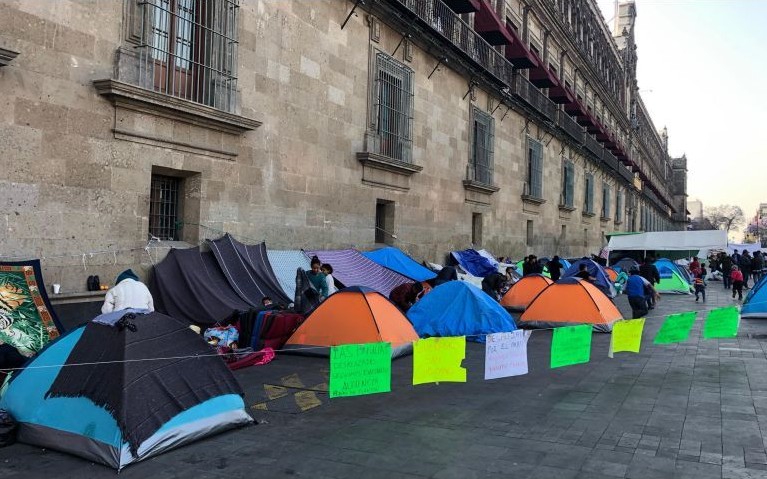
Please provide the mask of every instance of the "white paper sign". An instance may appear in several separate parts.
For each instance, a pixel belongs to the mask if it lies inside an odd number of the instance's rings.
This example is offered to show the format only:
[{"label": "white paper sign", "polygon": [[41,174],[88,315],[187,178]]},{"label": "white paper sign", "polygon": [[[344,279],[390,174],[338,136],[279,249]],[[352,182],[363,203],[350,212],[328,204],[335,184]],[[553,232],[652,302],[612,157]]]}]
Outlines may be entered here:
[{"label": "white paper sign", "polygon": [[532,331],[516,330],[511,332],[488,334],[486,340],[485,379],[493,379],[528,374],[527,342]]}]

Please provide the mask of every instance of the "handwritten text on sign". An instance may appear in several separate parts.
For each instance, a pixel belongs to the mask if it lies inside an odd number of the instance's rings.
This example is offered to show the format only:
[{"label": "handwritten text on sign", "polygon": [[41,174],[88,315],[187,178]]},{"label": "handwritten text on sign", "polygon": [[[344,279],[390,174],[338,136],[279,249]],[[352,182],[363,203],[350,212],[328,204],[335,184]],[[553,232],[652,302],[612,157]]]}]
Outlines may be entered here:
[{"label": "handwritten text on sign", "polygon": [[466,369],[460,365],[465,357],[466,339],[463,335],[459,337],[435,337],[417,340],[413,344],[413,385],[436,382],[466,382]]},{"label": "handwritten text on sign", "polygon": [[486,339],[485,380],[528,374],[527,342],[531,331],[527,331],[517,330],[518,331],[487,334]]},{"label": "handwritten text on sign", "polygon": [[391,391],[391,343],[369,343],[335,346],[331,348],[329,394],[331,398],[387,392]]}]

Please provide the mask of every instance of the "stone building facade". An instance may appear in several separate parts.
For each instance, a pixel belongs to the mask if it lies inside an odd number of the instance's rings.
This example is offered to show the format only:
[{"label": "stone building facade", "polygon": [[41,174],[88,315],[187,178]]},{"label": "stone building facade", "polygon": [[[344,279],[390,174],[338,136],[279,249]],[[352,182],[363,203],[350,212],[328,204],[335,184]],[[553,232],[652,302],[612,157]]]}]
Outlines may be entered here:
[{"label": "stone building facade", "polygon": [[369,248],[391,243],[419,258],[441,262],[447,252],[476,245],[515,259],[527,254],[576,256],[599,251],[612,231],[680,229],[678,191],[671,191],[671,176],[680,174],[668,157],[666,132],[657,132],[637,91],[633,1],[622,4],[613,27],[605,24],[594,0],[381,0],[374,2],[335,0],[148,0],[31,2],[0,0],[0,202],[3,206],[0,254],[6,257],[42,257],[47,280],[70,290],[84,289],[88,273],[109,278],[128,265],[146,273],[169,245],[196,244],[225,230],[246,241],[265,240],[270,248]]}]

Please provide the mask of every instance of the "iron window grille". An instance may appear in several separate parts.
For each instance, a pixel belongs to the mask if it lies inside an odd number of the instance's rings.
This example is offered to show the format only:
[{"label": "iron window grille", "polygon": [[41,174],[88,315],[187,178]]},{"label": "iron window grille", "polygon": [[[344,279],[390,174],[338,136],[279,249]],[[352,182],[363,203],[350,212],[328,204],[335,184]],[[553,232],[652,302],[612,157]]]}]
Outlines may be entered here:
[{"label": "iron window grille", "polygon": [[572,208],[574,203],[574,166],[572,162],[566,159],[563,164],[562,196],[562,205]]},{"label": "iron window grille", "polygon": [[376,56],[375,71],[375,129],[378,137],[376,153],[408,163],[412,163],[412,129],[414,104],[413,99],[413,70],[401,64],[386,54],[378,52]]},{"label": "iron window grille", "polygon": [[528,191],[525,193],[534,198],[543,198],[542,190],[543,170],[543,149],[541,143],[529,137],[527,138],[528,156],[528,164],[527,179]]},{"label": "iron window grille", "polygon": [[601,216],[604,218],[609,218],[610,216],[611,205],[610,202],[610,187],[607,183],[603,183],[602,193],[603,193],[602,211]]},{"label": "iron window grille", "polygon": [[594,179],[592,173],[587,173],[585,177],[585,185],[584,206],[584,210],[586,213],[593,214],[593,208],[594,186]]},{"label": "iron window grille", "polygon": [[239,0],[140,0],[141,25],[141,42],[138,47],[139,67],[138,86],[153,91],[202,104],[232,113],[236,104],[237,78],[236,74],[237,56],[237,24]]},{"label": "iron window grille", "polygon": [[182,179],[178,178],[159,175],[152,175],[150,193],[149,234],[161,240],[170,241],[175,241],[180,239],[178,233],[179,227],[178,220],[180,217],[180,207],[179,194]]},{"label": "iron window grille", "polygon": [[470,157],[467,174],[467,179],[489,185],[493,184],[494,156],[494,120],[492,116],[475,107],[472,110],[471,148]]},{"label": "iron window grille", "polygon": [[622,221],[622,217],[623,199],[620,190],[616,191],[616,207],[615,220],[616,222],[620,222]]}]

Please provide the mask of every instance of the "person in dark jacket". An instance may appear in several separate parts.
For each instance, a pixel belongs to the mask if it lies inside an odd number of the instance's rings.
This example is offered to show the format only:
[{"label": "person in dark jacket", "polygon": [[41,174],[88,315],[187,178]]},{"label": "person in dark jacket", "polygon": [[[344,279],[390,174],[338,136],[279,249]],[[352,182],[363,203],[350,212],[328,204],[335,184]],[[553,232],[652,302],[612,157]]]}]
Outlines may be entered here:
[{"label": "person in dark jacket", "polygon": [[630,305],[632,309],[632,318],[635,319],[643,317],[648,313],[648,306],[646,298],[649,295],[656,296],[656,292],[648,280],[641,276],[638,268],[632,267],[629,271],[629,277],[626,283],[626,293]]},{"label": "person in dark jacket", "polygon": [[724,289],[730,289],[732,281],[730,276],[732,269],[732,260],[730,256],[724,253],[720,253],[720,266],[722,273],[723,278]]},{"label": "person in dark jacket", "polygon": [[752,259],[749,252],[746,250],[744,250],[740,257],[739,264],[740,271],[742,272],[743,278],[743,285],[744,289],[749,289],[748,283],[751,271],[751,263]]},{"label": "person in dark jacket", "polygon": [[434,287],[438,286],[449,281],[458,280],[457,272],[455,268],[451,266],[445,266],[438,272],[436,277],[428,282]]},{"label": "person in dark jacket", "polygon": [[311,260],[311,270],[306,273],[311,283],[319,294],[321,301],[328,297],[328,288],[325,274],[321,272],[322,263],[317,256],[313,256]]},{"label": "person in dark jacket", "polygon": [[525,257],[523,262],[522,265],[522,275],[523,277],[532,274],[531,267],[531,263],[533,256],[534,255],[530,255],[526,257]]},{"label": "person in dark jacket", "polygon": [[751,263],[751,275],[755,284],[760,280],[762,276],[762,272],[764,265],[763,254],[759,251],[755,251]]},{"label": "person in dark jacket", "polygon": [[[639,275],[648,281],[653,288],[655,284],[659,284],[660,280],[660,275],[658,269],[653,263],[653,258],[647,256],[639,269]],[[646,298],[648,305],[648,309],[654,309],[655,305],[655,299],[654,295],[647,294]]]},{"label": "person in dark jacket", "polygon": [[547,265],[551,280],[555,282],[559,280],[561,276],[561,270],[563,266],[560,261],[559,256],[555,255],[551,261]]}]

